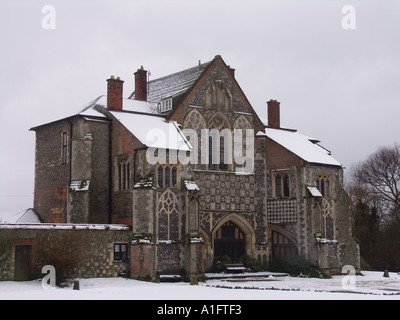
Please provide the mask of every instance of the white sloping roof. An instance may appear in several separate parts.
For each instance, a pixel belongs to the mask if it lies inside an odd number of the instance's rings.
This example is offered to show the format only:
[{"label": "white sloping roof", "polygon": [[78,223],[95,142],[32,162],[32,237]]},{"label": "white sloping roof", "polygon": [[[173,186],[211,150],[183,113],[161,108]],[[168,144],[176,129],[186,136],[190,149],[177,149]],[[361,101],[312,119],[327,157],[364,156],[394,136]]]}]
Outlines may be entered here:
[{"label": "white sloping roof", "polygon": [[156,148],[189,151],[191,150],[191,146],[184,136],[182,132],[179,128],[176,122],[167,122],[164,117],[157,116],[149,114],[142,114],[126,112],[111,111],[110,113],[117,119],[142,143],[148,147],[152,147]]},{"label": "white sloping roof", "polygon": [[270,128],[265,128],[265,133],[260,132],[256,135],[261,136],[266,136],[273,140],[301,158],[306,161],[310,163],[315,163],[331,165],[337,166],[341,166],[341,163],[336,160],[331,156],[329,151],[316,143],[315,142],[319,140],[312,139],[295,131],[289,130],[274,129]]},{"label": "white sloping roof", "polygon": [[185,180],[184,183],[187,190],[192,191],[200,191],[200,189],[197,184],[197,183],[193,181]]},{"label": "white sloping roof", "polygon": [[30,208],[28,209],[23,211],[16,214],[5,219],[2,223],[15,224],[39,224],[42,222],[41,221],[38,215],[35,211],[34,209]]},{"label": "white sloping roof", "polygon": [[319,190],[315,187],[311,186],[307,186],[307,188],[313,197],[322,197],[322,195]]},{"label": "white sloping roof", "polygon": [[[123,110],[128,111],[153,114],[157,114],[158,112],[157,103],[153,103],[145,101],[133,100],[123,98]],[[105,110],[107,107],[107,95],[102,95],[92,101],[84,108],[78,114],[82,116],[86,116],[105,117],[104,113],[99,112],[95,107],[98,106],[102,106]]]}]

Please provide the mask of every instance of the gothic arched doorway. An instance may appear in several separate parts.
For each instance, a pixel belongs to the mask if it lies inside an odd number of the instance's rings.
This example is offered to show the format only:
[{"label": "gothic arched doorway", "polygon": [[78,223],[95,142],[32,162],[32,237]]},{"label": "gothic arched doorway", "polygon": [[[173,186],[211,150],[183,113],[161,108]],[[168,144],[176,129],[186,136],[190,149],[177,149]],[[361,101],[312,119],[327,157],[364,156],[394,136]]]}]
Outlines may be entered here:
[{"label": "gothic arched doorway", "polygon": [[214,256],[221,256],[226,255],[230,257],[232,261],[236,261],[240,259],[245,253],[245,235],[241,229],[233,222],[230,221],[223,224],[216,232],[214,240]]},{"label": "gothic arched doorway", "polygon": [[287,236],[277,231],[273,230],[271,231],[272,253],[272,257],[274,258],[278,258],[291,255],[297,255],[298,251],[296,246]]}]

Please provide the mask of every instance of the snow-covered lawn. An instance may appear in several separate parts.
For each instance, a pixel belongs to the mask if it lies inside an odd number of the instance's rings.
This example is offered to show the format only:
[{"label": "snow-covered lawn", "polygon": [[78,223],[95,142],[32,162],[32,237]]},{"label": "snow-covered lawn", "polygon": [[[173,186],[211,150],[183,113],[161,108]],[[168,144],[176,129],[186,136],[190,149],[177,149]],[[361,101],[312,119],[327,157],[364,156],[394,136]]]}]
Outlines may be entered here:
[{"label": "snow-covered lawn", "polygon": [[348,282],[344,283],[355,287],[342,287],[343,276],[336,276],[331,279],[316,279],[285,277],[271,277],[248,279],[244,281],[239,279],[209,280],[196,286],[192,286],[187,283],[158,283],[145,282],[131,279],[115,278],[80,279],[80,290],[72,290],[72,287],[49,289],[43,289],[40,280],[24,282],[0,282],[0,300],[16,299],[65,300],[73,299],[96,300],[126,299],[133,300],[257,300],[280,299],[312,299],[316,300],[335,299],[393,299],[400,300],[400,275],[391,272],[389,278],[383,278],[383,272],[363,272],[363,276],[355,276],[355,283]]}]

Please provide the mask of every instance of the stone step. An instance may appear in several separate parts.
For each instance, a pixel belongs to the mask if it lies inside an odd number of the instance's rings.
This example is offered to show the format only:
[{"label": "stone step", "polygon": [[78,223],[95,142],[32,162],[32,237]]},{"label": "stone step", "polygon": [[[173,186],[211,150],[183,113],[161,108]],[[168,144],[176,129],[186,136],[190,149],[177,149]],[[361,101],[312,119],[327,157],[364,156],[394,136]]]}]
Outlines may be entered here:
[{"label": "stone step", "polygon": [[216,280],[235,279],[239,279],[243,280],[250,279],[256,279],[278,277],[285,277],[289,275],[290,274],[285,273],[267,272],[246,272],[238,274],[228,273],[206,273],[205,276],[206,280]]}]

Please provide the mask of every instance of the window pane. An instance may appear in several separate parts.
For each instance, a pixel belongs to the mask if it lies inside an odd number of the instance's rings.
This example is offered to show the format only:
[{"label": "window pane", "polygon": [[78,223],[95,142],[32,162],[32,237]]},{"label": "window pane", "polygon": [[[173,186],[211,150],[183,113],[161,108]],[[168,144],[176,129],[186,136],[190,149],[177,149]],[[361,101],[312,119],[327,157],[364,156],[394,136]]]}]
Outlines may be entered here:
[{"label": "window pane", "polygon": [[325,185],[325,195],[326,197],[330,197],[330,186],[329,179],[327,179]]},{"label": "window pane", "polygon": [[122,190],[122,166],[123,165],[119,164],[118,169],[118,176],[119,190]]},{"label": "window pane", "polygon": [[290,196],[289,185],[289,176],[290,175],[286,174],[284,176],[284,197],[288,197]]},{"label": "window pane", "polygon": [[63,133],[62,150],[62,163],[65,164],[67,163],[67,133]]},{"label": "window pane", "polygon": [[325,196],[325,184],[323,179],[321,179],[321,186],[320,184],[321,190],[320,191],[323,196]]},{"label": "window pane", "polygon": [[172,169],[172,187],[175,188],[177,187],[177,169],[178,168],[174,167]]},{"label": "window pane", "polygon": [[276,196],[277,197],[282,197],[282,179],[280,175],[277,175],[275,179]]},{"label": "window pane", "polygon": [[170,168],[167,166],[165,169],[165,174],[164,178],[165,183],[164,187],[168,187],[170,184]]},{"label": "window pane", "polygon": [[114,247],[114,261],[120,261],[121,259],[120,245],[119,244],[115,244]]},{"label": "window pane", "polygon": [[161,166],[159,166],[157,172],[157,183],[158,187],[162,187],[163,185],[163,167]]},{"label": "window pane", "polygon": [[124,164],[126,163],[122,164],[123,170],[123,176],[122,189],[125,190],[126,188],[126,164]]}]

